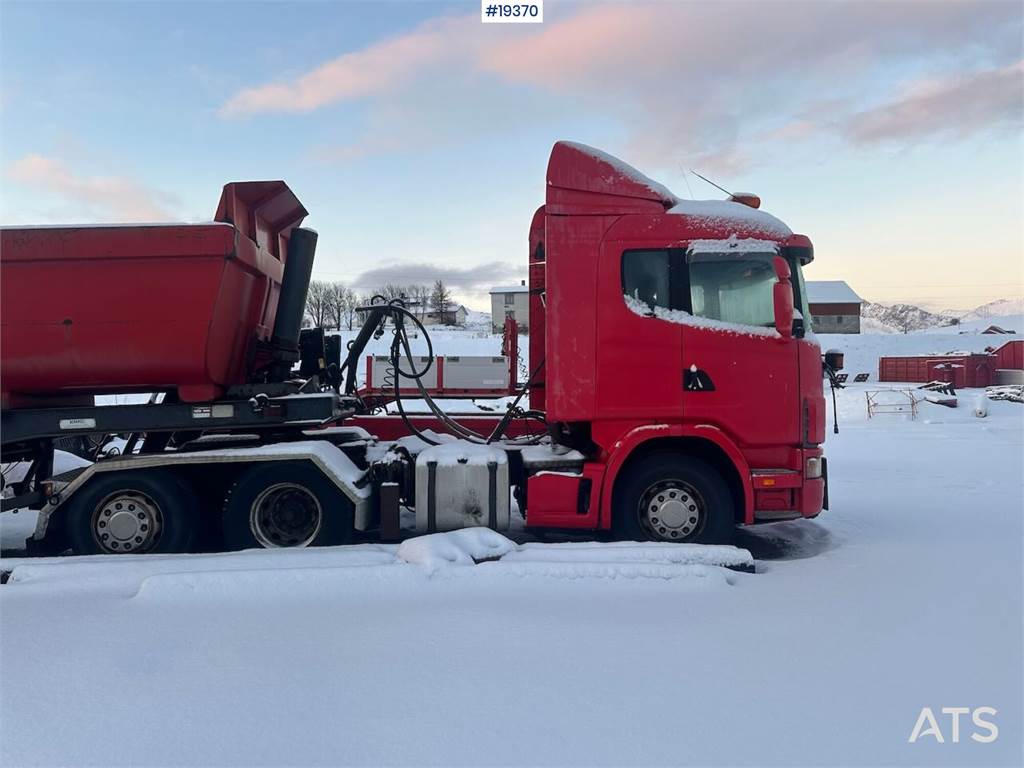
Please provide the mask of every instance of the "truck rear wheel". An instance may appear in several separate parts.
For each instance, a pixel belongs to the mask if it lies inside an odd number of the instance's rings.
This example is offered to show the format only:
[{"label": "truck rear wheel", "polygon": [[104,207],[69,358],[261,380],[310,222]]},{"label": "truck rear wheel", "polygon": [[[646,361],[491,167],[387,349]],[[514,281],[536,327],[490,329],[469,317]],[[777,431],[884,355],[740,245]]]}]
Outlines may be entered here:
[{"label": "truck rear wheel", "polygon": [[321,546],[343,544],[350,540],[353,528],[353,504],[326,476],[306,462],[274,461],[252,466],[241,475],[228,494],[225,506],[223,522],[225,544],[232,549]]},{"label": "truck rear wheel", "polygon": [[613,502],[613,529],[618,538],[627,540],[699,543],[727,543],[732,539],[734,528],[734,514],[732,498],[724,481],[712,466],[697,458],[677,453],[659,453],[644,457],[629,467],[617,485]]},{"label": "truck rear wheel", "polygon": [[66,527],[69,544],[76,554],[97,554],[177,553],[189,551],[197,526],[199,503],[192,489],[172,474],[159,470],[138,470],[99,474],[69,502]]}]

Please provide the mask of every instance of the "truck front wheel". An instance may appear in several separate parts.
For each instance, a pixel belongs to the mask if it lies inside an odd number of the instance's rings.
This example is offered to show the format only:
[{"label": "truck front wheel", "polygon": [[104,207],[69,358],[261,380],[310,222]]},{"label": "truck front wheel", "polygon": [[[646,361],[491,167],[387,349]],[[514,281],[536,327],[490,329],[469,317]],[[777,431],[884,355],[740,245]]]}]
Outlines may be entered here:
[{"label": "truck front wheel", "polygon": [[66,521],[68,540],[75,554],[96,554],[177,553],[189,551],[196,531],[199,503],[193,491],[183,482],[172,474],[158,470],[136,470],[122,472],[100,473],[70,500]]},{"label": "truck front wheel", "polygon": [[631,465],[617,485],[613,502],[613,529],[618,538],[637,541],[657,541],[718,544],[730,542],[734,529],[733,503],[727,486],[714,467],[695,457],[673,453],[656,453],[642,458]]},{"label": "truck front wheel", "polygon": [[274,461],[252,466],[243,473],[228,493],[223,521],[225,543],[229,549],[323,546],[348,543],[353,529],[353,506],[349,499],[326,477],[317,469],[304,462]]}]

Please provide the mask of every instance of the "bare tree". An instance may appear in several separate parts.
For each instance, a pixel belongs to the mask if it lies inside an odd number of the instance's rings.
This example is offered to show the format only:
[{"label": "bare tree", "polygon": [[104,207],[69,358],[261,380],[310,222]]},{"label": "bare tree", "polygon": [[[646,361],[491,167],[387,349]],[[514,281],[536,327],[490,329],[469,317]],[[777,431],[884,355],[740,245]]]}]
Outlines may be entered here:
[{"label": "bare tree", "polygon": [[344,287],[342,291],[339,295],[340,312],[339,317],[339,329],[342,318],[345,322],[348,330],[352,330],[354,326],[357,316],[356,309],[363,304],[359,296],[350,288]]},{"label": "bare tree", "polygon": [[421,319],[425,318],[428,307],[431,294],[431,290],[429,286],[420,284],[409,285],[408,292],[409,296],[413,303],[413,310],[417,316]]},{"label": "bare tree", "polygon": [[437,280],[434,284],[430,300],[431,310],[438,314],[438,321],[442,323],[446,321],[452,300],[450,291],[441,280]]},{"label": "bare tree", "polygon": [[332,288],[330,284],[324,281],[314,280],[310,282],[306,303],[305,313],[310,319],[314,327],[323,327],[331,314]]},{"label": "bare tree", "polygon": [[407,298],[407,290],[405,286],[394,284],[386,284],[376,291],[375,294],[379,294],[389,301],[395,299],[403,299]]}]

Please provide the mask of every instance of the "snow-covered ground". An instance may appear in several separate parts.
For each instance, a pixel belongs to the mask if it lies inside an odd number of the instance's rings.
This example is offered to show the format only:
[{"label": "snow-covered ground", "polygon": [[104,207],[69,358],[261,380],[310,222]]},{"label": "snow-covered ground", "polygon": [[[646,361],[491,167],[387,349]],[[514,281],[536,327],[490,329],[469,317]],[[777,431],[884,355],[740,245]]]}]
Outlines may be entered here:
[{"label": "snow-covered ground", "polygon": [[[881,386],[871,382],[839,392],[839,435],[828,434],[831,509],[818,519],[746,529],[736,541],[756,558],[756,574],[724,569],[734,549],[697,561],[672,547],[544,544],[515,545],[489,532],[434,537],[397,546],[367,545],[311,551],[13,561],[11,582],[0,588],[0,760],[5,765],[238,765],[381,764],[1020,765],[1022,761],[1022,557],[1024,406],[991,401],[987,418],[923,402],[918,420],[896,414],[867,419],[864,390]],[[846,349],[848,372],[877,371],[877,355],[982,348],[1007,336],[910,334],[821,337],[822,346]],[[988,744],[973,740],[970,716],[964,716],[957,744],[941,707],[995,707],[999,738]],[[492,354],[496,337],[446,332],[434,336],[441,354]],[[933,708],[946,738],[908,741],[923,706]]]}]

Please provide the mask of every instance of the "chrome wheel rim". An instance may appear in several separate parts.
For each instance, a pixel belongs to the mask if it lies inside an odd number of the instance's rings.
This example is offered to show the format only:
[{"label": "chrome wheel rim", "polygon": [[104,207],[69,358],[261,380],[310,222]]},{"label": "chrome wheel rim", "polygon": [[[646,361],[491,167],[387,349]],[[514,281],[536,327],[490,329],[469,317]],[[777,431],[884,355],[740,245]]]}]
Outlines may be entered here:
[{"label": "chrome wheel rim", "polygon": [[690,540],[696,537],[703,528],[706,520],[706,509],[702,498],[693,486],[680,480],[663,480],[651,485],[641,496],[637,511],[641,526],[652,539],[664,541],[676,542]]},{"label": "chrome wheel rim", "polygon": [[92,516],[91,527],[93,538],[102,551],[115,554],[148,552],[156,545],[163,531],[163,514],[158,504],[150,497],[142,492],[131,490],[122,490],[109,495],[98,504]]},{"label": "chrome wheel rim", "polygon": [[323,515],[319,500],[305,487],[292,483],[280,483],[268,487],[258,495],[251,507],[250,518],[251,531],[261,546],[268,548],[308,546],[318,535],[322,526]]}]

